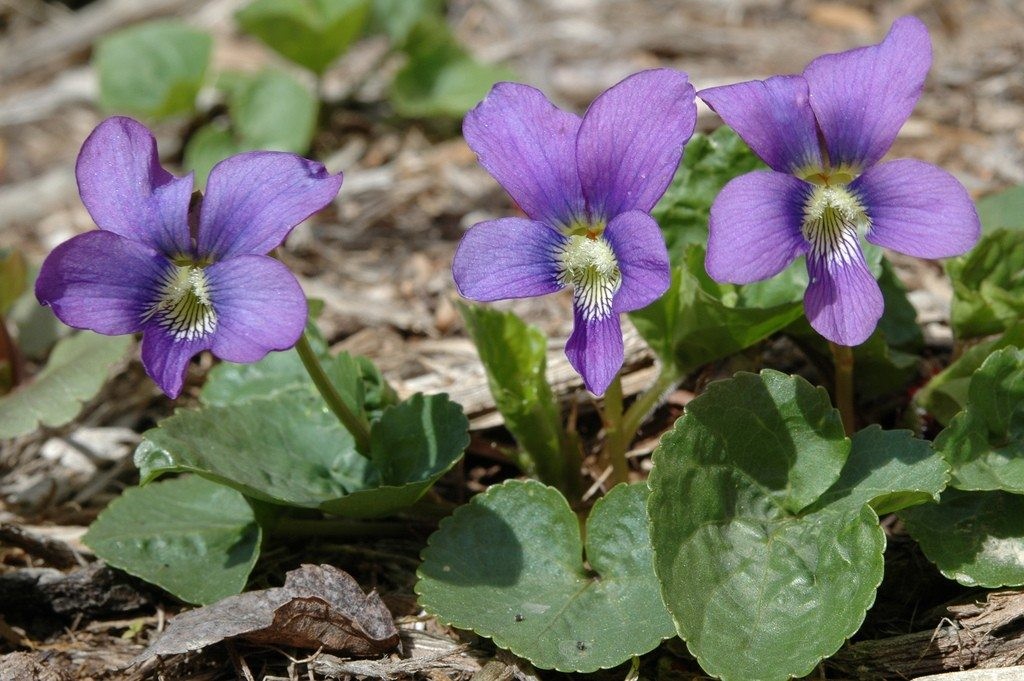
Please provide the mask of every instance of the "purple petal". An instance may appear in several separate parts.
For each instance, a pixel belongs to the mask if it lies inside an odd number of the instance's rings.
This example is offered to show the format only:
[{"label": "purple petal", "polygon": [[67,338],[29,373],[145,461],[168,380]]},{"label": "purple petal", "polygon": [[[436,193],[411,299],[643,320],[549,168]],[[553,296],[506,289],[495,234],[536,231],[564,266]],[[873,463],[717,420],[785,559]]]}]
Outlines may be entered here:
[{"label": "purple petal", "polygon": [[461,296],[478,301],[487,301],[543,295],[563,288],[558,281],[558,251],[565,242],[565,237],[555,230],[542,223],[520,218],[506,218],[476,224],[465,234],[454,256],[452,268],[456,286]]},{"label": "purple petal", "polygon": [[851,244],[847,257],[839,257],[836,253],[821,258],[812,253],[808,255],[807,264],[810,281],[804,300],[805,312],[812,327],[828,340],[841,345],[854,346],[866,341],[874,330],[882,314],[884,306],[882,295],[877,282],[868,269],[858,244]]},{"label": "purple petal", "polygon": [[485,99],[466,115],[463,124],[463,133],[468,145],[478,155],[480,164],[495,178],[530,218],[551,224],[567,224],[583,213],[584,204],[577,171],[575,145],[581,118],[554,106],[539,90],[522,84],[503,82],[495,85]]},{"label": "purple petal", "polygon": [[213,339],[212,351],[217,357],[234,362],[253,362],[263,358],[269,351],[289,349],[297,342],[305,326],[307,315],[306,299],[298,282],[285,265],[267,256],[243,255],[211,265],[206,271],[212,298],[217,315],[217,327]]},{"label": "purple petal", "polygon": [[90,329],[102,334],[117,335],[136,332],[142,328],[142,317],[153,302],[155,293],[154,287],[167,265],[166,258],[142,243],[105,231],[97,230],[76,236],[55,248],[44,261],[36,283],[36,296],[41,304],[51,306],[55,315],[69,326]]},{"label": "purple petal", "polygon": [[141,347],[141,358],[146,372],[165,394],[172,398],[176,398],[180,394],[191,358],[212,346],[212,336],[207,336],[192,340],[176,340],[161,327],[155,323],[147,326],[144,332]]},{"label": "purple petal", "polygon": [[922,161],[903,159],[884,163],[869,169],[852,183],[851,187],[860,197],[871,220],[871,227],[866,237],[872,243],[906,254],[924,258],[942,258],[963,254],[976,243],[980,235],[981,226],[974,204],[964,186],[948,172]]},{"label": "purple petal", "polygon": [[907,119],[921,93],[932,58],[930,39],[925,25],[915,17],[909,16],[896,20],[882,44],[819,57],[810,63],[803,72],[810,88],[810,103],[823,134],[833,168],[844,165],[863,168],[875,164],[891,146],[899,130]]},{"label": "purple petal", "polygon": [[568,360],[575,370],[581,375],[588,390],[599,396],[603,394],[622,366],[624,358],[624,350],[619,315],[614,313],[603,319],[586,320],[579,310],[575,310],[573,331],[567,342],[565,350]]},{"label": "purple petal", "polygon": [[264,255],[280,245],[295,226],[330,203],[336,196],[342,184],[342,174],[330,175],[322,164],[289,153],[279,152],[248,152],[233,156],[217,164],[211,171],[201,209],[198,237],[198,251],[201,256],[222,259],[244,254]]},{"label": "purple petal", "polygon": [[772,171],[753,171],[730,181],[717,196],[710,210],[706,270],[715,281],[743,284],[768,278],[775,275],[809,248],[801,230],[804,203],[809,189],[808,184],[792,176]]},{"label": "purple petal", "polygon": [[154,138],[151,132],[139,122],[127,117],[111,117],[102,122],[87,138],[78,156],[76,174],[81,199],[99,228],[145,244],[169,256],[191,253],[188,213],[193,186],[192,174],[177,179],[161,167]]},{"label": "purple petal", "polygon": [[583,192],[590,216],[609,218],[630,210],[650,211],[665,192],[679,165],[684,146],[692,134],[696,120],[694,89],[683,72],[667,69],[653,69],[629,76],[600,95],[589,107],[580,127],[576,145],[576,155]]},{"label": "purple petal", "polygon": [[658,298],[668,289],[671,279],[669,259],[663,236],[657,223],[650,215],[641,211],[630,211],[616,216],[609,224],[603,234],[615,253],[622,279],[621,286],[614,296],[612,308],[614,312],[627,312],[644,307]]},{"label": "purple petal", "polygon": [[815,119],[809,101],[807,80],[800,76],[776,76],[763,81],[752,81],[701,90],[698,94],[747,144],[771,168],[780,172],[793,173],[809,167],[820,168],[823,164]]}]

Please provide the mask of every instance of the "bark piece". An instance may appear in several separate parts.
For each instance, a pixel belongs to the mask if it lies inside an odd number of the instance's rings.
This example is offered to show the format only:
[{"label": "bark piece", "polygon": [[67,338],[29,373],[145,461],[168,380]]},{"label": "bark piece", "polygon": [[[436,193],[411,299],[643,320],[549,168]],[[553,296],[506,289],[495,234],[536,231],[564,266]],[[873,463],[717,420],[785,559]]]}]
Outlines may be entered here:
[{"label": "bark piece", "polygon": [[157,655],[170,655],[198,650],[226,639],[242,638],[255,643],[330,650],[352,656],[366,656],[380,654],[394,649],[399,644],[399,635],[391,616],[376,592],[365,594],[354,579],[342,570],[329,565],[304,565],[298,569],[287,572],[285,586],[231,596],[211,605],[182,613],[172,619],[163,635],[133,662],[138,663]]}]

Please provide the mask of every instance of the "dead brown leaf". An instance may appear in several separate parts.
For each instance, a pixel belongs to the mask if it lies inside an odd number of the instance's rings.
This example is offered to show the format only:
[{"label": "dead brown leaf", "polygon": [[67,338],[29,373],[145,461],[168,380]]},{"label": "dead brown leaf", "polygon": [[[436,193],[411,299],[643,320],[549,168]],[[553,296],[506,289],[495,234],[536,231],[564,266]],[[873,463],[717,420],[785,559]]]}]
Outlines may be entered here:
[{"label": "dead brown leaf", "polygon": [[344,571],[329,565],[304,565],[287,573],[285,586],[231,596],[211,605],[182,613],[173,618],[162,636],[132,662],[138,663],[157,655],[169,655],[195,651],[227,639],[242,638],[255,643],[327,650],[351,656],[368,656],[382,654],[395,648],[399,642],[399,635],[391,615],[376,592],[365,594],[354,579]]}]

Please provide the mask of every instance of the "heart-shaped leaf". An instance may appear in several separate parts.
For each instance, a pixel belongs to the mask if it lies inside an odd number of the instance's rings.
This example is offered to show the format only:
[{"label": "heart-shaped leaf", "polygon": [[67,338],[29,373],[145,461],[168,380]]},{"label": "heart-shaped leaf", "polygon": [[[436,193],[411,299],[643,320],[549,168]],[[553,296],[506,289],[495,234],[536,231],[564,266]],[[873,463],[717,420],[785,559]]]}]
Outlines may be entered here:
[{"label": "heart-shaped leaf", "polygon": [[446,395],[415,396],[396,406],[387,408],[371,428],[371,451],[367,459],[357,453],[352,436],[342,427],[317,394],[299,390],[221,407],[208,407],[197,410],[182,410],[147,432],[134,457],[144,482],[168,472],[182,471],[195,472],[235,488],[249,496],[278,504],[319,509],[327,512],[353,516],[386,515],[414,502],[459,459],[468,443],[468,423],[459,405],[449,401]]},{"label": "heart-shaped leaf", "polygon": [[535,481],[511,481],[492,487],[455,511],[428,540],[416,587],[421,606],[447,623],[492,638],[496,644],[530,660],[536,667],[585,672],[611,667],[648,651],[673,634],[672,622],[660,599],[654,574],[644,505],[648,492],[643,484],[617,486],[594,505],[586,526],[586,568],[578,518],[558,491]]},{"label": "heart-shaped leaf", "polygon": [[0,439],[12,438],[32,431],[39,425],[54,427],[66,424],[76,417],[82,407],[82,403],[96,395],[106,380],[111,368],[121,360],[132,341],[132,336],[108,337],[86,331],[82,331],[57,343],[45,367],[32,381],[0,399]]},{"label": "heart-shaped leaf", "polygon": [[93,63],[99,74],[101,104],[109,111],[159,118],[188,112],[192,110],[210,59],[212,40],[210,36],[179,21],[159,20],[125,29],[102,40],[97,46]]},{"label": "heart-shaped leaf", "polygon": [[838,481],[810,508],[847,508],[853,512],[869,503],[878,516],[913,506],[938,500],[949,479],[949,467],[945,460],[934,450],[929,442],[914,437],[910,431],[884,431],[876,424],[854,434],[850,453]]},{"label": "heart-shaped leaf", "polygon": [[[264,359],[251,364],[220,363],[211,370],[203,387],[200,397],[204,404],[212,406],[223,406],[276,396],[296,390],[314,393],[316,389],[297,352],[292,349],[286,351],[269,353]],[[363,412],[372,420],[379,418],[383,409],[398,403],[397,395],[376,366],[367,358],[342,352],[332,357],[328,352],[325,344],[314,339],[312,345],[326,372],[342,397],[354,412]]]},{"label": "heart-shaped leaf", "polygon": [[967,586],[980,586],[991,588],[1024,585],[1024,496],[1000,491],[980,492],[947,489],[942,495],[939,503],[914,507],[899,513],[909,533],[920,545],[925,554],[945,576]]},{"label": "heart-shaped leaf", "polygon": [[760,341],[784,328],[803,314],[802,299],[806,283],[806,272],[803,263],[795,263],[774,279],[743,286],[716,283],[706,274],[704,263],[705,252],[702,246],[692,245],[687,249],[684,265],[673,269],[669,291],[646,308],[629,314],[639,332],[662,360],[682,375],[706,363],[735,353]]},{"label": "heart-shaped leaf", "polygon": [[967,406],[969,389],[971,379],[986,359],[996,351],[1009,346],[1024,347],[1024,324],[1018,324],[1011,327],[1000,337],[979,343],[965,350],[961,356],[944,370],[930,379],[928,383],[917,392],[914,397],[915,402],[933,415],[941,424],[948,425],[957,414]]},{"label": "heart-shaped leaf", "polygon": [[954,294],[951,311],[951,323],[958,338],[969,338],[999,333],[1024,319],[1024,249],[1020,248],[1020,232],[1001,229],[984,235],[975,247],[967,254],[949,261],[946,268],[952,281]]},{"label": "heart-shaped leaf", "polygon": [[259,554],[262,532],[253,508],[243,495],[232,489],[196,476],[186,476],[127,490],[101,513],[83,538],[84,542],[108,563],[161,587],[189,603],[207,604],[242,591]]},{"label": "heart-shaped leaf", "polygon": [[967,406],[936,439],[935,446],[951,465],[953,474],[952,486],[965,490],[1002,490],[1024,494],[1024,352],[1014,347],[1008,347],[991,354],[970,379]]},{"label": "heart-shaped leaf", "polygon": [[424,16],[410,33],[403,48],[408,55],[408,63],[395,75],[390,92],[390,101],[399,115],[410,118],[429,118],[460,117],[479,102],[496,82],[514,79],[515,74],[508,69],[500,66],[481,63],[472,58],[458,43],[441,17]]},{"label": "heart-shaped leaf", "polygon": [[825,392],[801,379],[766,370],[759,375],[745,374],[712,385],[694,401],[655,451],[648,508],[656,572],[677,629],[706,672],[727,680],[778,679],[804,675],[858,629],[882,576],[885,537],[870,506],[845,503],[805,509],[836,483],[851,446]]},{"label": "heart-shaped leaf", "polygon": [[286,151],[301,154],[307,153],[314,133],[319,103],[305,86],[283,72],[268,69],[256,74],[228,73],[221,75],[217,86],[226,91],[230,126],[221,121],[215,121],[198,130],[185,145],[184,166],[196,172],[197,183],[204,183],[212,167],[221,160],[231,155],[255,149]]},{"label": "heart-shaped leaf", "polygon": [[255,36],[282,56],[319,74],[323,73],[329,64],[346,51],[355,38],[362,32],[370,13],[370,0],[256,0],[236,14],[237,20],[245,31]]}]

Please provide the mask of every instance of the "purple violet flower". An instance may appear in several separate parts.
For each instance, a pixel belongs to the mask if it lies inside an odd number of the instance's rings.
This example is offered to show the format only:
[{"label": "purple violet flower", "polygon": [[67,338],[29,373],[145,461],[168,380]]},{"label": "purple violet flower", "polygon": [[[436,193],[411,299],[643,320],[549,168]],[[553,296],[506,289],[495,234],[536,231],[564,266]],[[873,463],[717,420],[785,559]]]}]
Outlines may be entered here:
[{"label": "purple violet flower", "polygon": [[857,232],[861,231],[872,244],[921,258],[943,258],[964,253],[974,245],[980,235],[980,221],[964,186],[943,169],[917,160],[901,159],[878,164],[911,112],[922,91],[932,56],[928,32],[922,21],[910,16],[897,20],[882,43],[816,58],[800,74],[701,90],[698,95],[730,125],[773,170],[752,172],[731,180],[717,197],[710,212],[706,270],[716,281],[743,284],[774,276],[800,255],[806,254],[810,282],[804,298],[805,312],[813,328],[830,341],[851,347],[870,337],[884,309],[879,285],[866,267]]},{"label": "purple violet flower", "polygon": [[176,397],[181,391],[189,360],[204,349],[232,362],[256,362],[269,351],[287,349],[296,343],[306,323],[307,309],[304,293],[290,270],[267,254],[281,243],[294,226],[332,201],[341,187],[342,175],[329,175],[321,164],[284,152],[248,152],[226,159],[212,169],[201,206],[192,206],[193,176],[175,177],[160,166],[155,139],[147,128],[131,118],[113,117],[102,122],[84,142],[75,170],[82,201],[100,229],[78,235],[57,247],[44,261],[36,285],[36,297],[68,325],[110,335],[143,332],[141,355],[146,371],[168,396]]},{"label": "purple violet flower", "polygon": [[621,367],[624,349],[618,314],[646,306],[666,292],[670,282],[668,255],[659,227],[649,213],[668,187],[696,122],[694,90],[683,72],[658,68],[629,76],[597,97],[582,117],[556,108],[538,89],[515,83],[498,83],[478,106],[465,116],[463,134],[484,168],[505,188],[527,217],[513,217],[478,223],[466,233],[453,260],[453,277],[461,296],[480,301],[536,296],[573,286],[574,328],[565,348],[567,357],[591,392],[602,395]]}]

